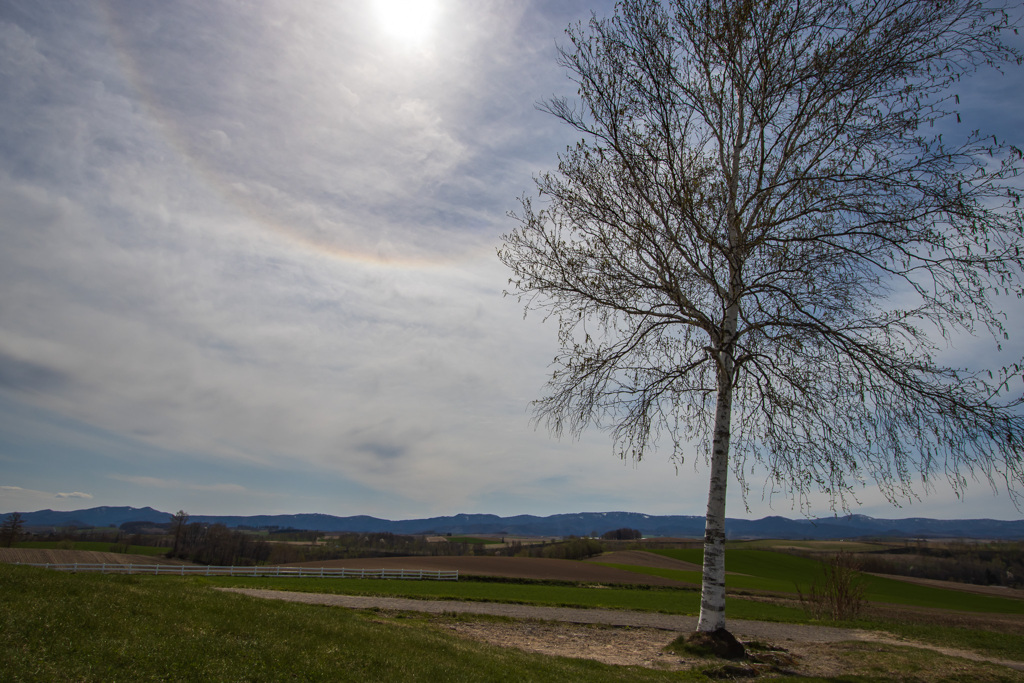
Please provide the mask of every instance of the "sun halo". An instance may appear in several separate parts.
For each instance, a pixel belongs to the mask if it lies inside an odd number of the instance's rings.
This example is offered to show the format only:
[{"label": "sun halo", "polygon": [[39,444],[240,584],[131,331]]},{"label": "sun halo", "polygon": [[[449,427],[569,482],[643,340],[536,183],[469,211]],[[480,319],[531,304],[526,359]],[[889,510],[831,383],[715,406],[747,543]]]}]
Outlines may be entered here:
[{"label": "sun halo", "polygon": [[397,42],[408,45],[417,45],[423,43],[432,32],[438,8],[436,0],[372,0],[372,9],[381,30]]}]

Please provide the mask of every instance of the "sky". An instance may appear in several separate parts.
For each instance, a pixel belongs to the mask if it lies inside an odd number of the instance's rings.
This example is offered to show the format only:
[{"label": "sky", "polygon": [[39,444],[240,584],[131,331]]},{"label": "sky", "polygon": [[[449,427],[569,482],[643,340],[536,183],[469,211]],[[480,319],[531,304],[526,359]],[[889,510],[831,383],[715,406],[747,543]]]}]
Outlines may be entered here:
[{"label": "sky", "polygon": [[[530,401],[540,397],[557,349],[556,328],[502,293],[509,276],[495,256],[518,198],[577,136],[534,103],[576,91],[555,59],[567,25],[612,8],[605,0],[423,0],[410,4],[369,0],[179,0],[58,1],[0,0],[0,513],[123,505],[202,514],[320,513],[402,519],[468,513],[544,515],[588,511],[704,515],[708,469],[699,457],[676,463],[657,450],[638,464],[617,459],[607,433],[589,429],[578,439],[556,440],[530,422]],[[958,500],[941,479],[927,495],[894,508],[871,485],[858,489],[855,512],[879,517],[1023,518],[1006,494],[979,480]],[[1024,81],[1018,71],[964,83],[964,126],[975,121],[1024,148],[1020,94]],[[804,514],[790,500],[764,497],[755,477],[746,501],[732,481],[727,514],[739,518]],[[993,358],[991,339],[963,339],[948,353],[957,358]],[[1020,311],[1008,309],[1012,336],[1004,357],[1024,357]],[[822,497],[809,514],[833,514]]]}]

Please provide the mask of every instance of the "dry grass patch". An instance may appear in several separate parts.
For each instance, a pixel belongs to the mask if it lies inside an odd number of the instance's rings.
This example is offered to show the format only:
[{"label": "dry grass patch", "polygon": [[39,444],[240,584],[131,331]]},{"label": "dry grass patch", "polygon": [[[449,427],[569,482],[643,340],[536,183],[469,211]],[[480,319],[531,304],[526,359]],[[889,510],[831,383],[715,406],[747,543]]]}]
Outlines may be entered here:
[{"label": "dry grass patch", "polygon": [[761,678],[779,680],[816,680],[837,681],[900,680],[921,683],[941,683],[949,681],[989,681],[1024,682],[1024,673],[1001,663],[993,663],[917,647],[880,636],[878,640],[865,642],[809,643],[786,641],[782,643],[745,642],[749,659],[733,663],[672,648],[671,644],[681,636],[678,632],[647,628],[629,628],[537,621],[466,617],[428,617],[435,627],[479,642],[541,654],[594,660],[607,664],[673,671],[700,671],[711,677],[740,677],[742,669]]}]

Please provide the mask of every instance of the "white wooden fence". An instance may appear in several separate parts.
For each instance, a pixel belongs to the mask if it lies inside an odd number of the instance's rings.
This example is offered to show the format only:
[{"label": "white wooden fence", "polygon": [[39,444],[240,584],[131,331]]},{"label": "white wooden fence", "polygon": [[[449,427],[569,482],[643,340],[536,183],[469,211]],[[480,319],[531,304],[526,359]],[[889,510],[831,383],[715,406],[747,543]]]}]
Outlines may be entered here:
[{"label": "white wooden fence", "polygon": [[62,571],[128,574],[228,576],[319,578],[360,578],[458,581],[458,570],[369,569],[326,568],[266,566],[210,566],[143,564],[25,563],[26,565]]}]

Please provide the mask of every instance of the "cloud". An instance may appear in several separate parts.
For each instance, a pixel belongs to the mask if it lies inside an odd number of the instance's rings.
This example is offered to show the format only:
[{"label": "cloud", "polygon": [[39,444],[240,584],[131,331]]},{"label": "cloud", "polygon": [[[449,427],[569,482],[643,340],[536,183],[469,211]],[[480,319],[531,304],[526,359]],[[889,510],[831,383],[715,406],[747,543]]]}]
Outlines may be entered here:
[{"label": "cloud", "polygon": [[[323,49],[345,35],[362,42],[354,16],[330,15],[330,28],[303,36],[273,33],[269,27],[303,24],[211,13],[211,26],[223,19],[227,35],[193,34],[188,17],[151,8],[108,16],[80,10],[82,23],[110,36],[84,65],[60,59],[61,51],[39,50],[56,36],[36,36],[34,59],[48,63],[39,74],[22,73],[25,92],[59,90],[84,70],[100,86],[89,97],[74,91],[55,105],[26,96],[14,122],[49,117],[60,124],[22,144],[43,150],[41,174],[30,177],[14,171],[5,201],[12,244],[3,263],[8,295],[0,349],[20,364],[19,383],[51,377],[47,393],[30,399],[49,410],[158,447],[266,466],[288,460],[336,465],[360,480],[380,487],[393,473],[361,470],[359,431],[382,421],[399,426],[402,442],[390,435],[389,452],[434,459],[445,449],[428,434],[449,433],[466,415],[496,403],[495,394],[529,376],[492,362],[536,347],[513,307],[501,307],[500,280],[490,252],[501,210],[482,210],[481,197],[497,208],[500,183],[485,182],[474,197],[455,190],[480,184],[480,164],[466,157],[466,136],[494,119],[473,120],[478,93],[458,76],[507,24],[487,11],[473,20],[481,32],[414,78],[403,65],[364,49],[358,61]],[[340,258],[346,250],[383,257],[425,256],[420,265],[395,267]],[[56,162],[72,150],[74,176],[95,178],[92,184],[66,181],[67,169]],[[437,78],[453,88],[450,98],[436,98]],[[307,68],[319,54],[329,57],[316,71]],[[288,44],[282,60],[271,47]],[[509,425],[522,423],[519,405]],[[491,82],[474,71],[474,84]],[[502,69],[523,67],[511,60]]]},{"label": "cloud", "polygon": [[[301,511],[417,516],[463,510],[519,512],[647,505],[667,511],[701,513],[706,485],[699,476],[665,477],[670,465],[657,453],[638,468],[622,467],[603,432],[589,432],[578,442],[557,442],[529,428],[528,403],[538,397],[556,348],[555,331],[500,295],[508,277],[493,255],[502,233],[512,228],[504,213],[575,135],[533,108],[536,99],[573,90],[554,60],[554,40],[568,22],[588,16],[590,3],[475,3],[445,2],[435,30],[440,42],[415,54],[383,48],[364,3],[267,3],[252,13],[231,4],[138,2],[117,6],[71,4],[54,14],[29,3],[16,13],[0,5],[0,310],[0,401],[8,434],[0,433],[0,457],[57,490],[85,488],[108,504],[165,502],[166,509],[223,505],[250,512],[269,501]],[[63,480],[45,472],[58,460]]]},{"label": "cloud", "polygon": [[45,365],[19,359],[7,354],[0,350],[0,388],[6,388],[21,392],[45,392],[58,389],[66,385],[69,381],[69,377],[66,373]]},{"label": "cloud", "polygon": [[[447,191],[473,178],[467,166],[478,153],[465,137],[481,124],[475,117],[481,86],[502,76],[491,73],[483,84],[480,60],[494,51],[494,40],[509,42],[507,16],[483,8],[472,12],[474,31],[452,36],[426,60],[405,60],[380,49],[370,28],[373,20],[358,3],[343,3],[317,8],[270,2],[260,13],[231,13],[225,6],[204,8],[203,22],[218,29],[197,32],[193,13],[147,3],[104,14],[98,31],[108,28],[111,39],[106,51],[128,66],[126,84],[143,103],[170,151],[218,197],[267,228],[300,241],[371,256],[448,258],[454,249],[478,249],[479,196],[473,204],[446,201]],[[498,187],[480,186],[479,191],[492,195]],[[524,64],[501,65],[510,72]],[[466,22],[451,22],[450,33]]]},{"label": "cloud", "polygon": [[358,444],[354,446],[355,451],[368,453],[376,458],[389,461],[402,458],[407,453],[408,448],[403,445],[382,443],[367,442]]},{"label": "cloud", "polygon": [[19,487],[13,486],[0,486],[0,492],[11,493],[40,493]]},{"label": "cloud", "polygon": [[32,511],[45,508],[66,509],[74,509],[81,506],[83,501],[92,500],[94,496],[88,493],[79,492],[65,493],[58,493],[43,491],[8,485],[2,485],[0,489],[0,510],[9,512],[14,510],[25,511]]},{"label": "cloud", "polygon": [[15,486],[0,486],[0,493],[13,495],[28,496],[51,497],[59,499],[93,499],[91,494],[79,492],[67,493],[51,493],[33,490]]}]

